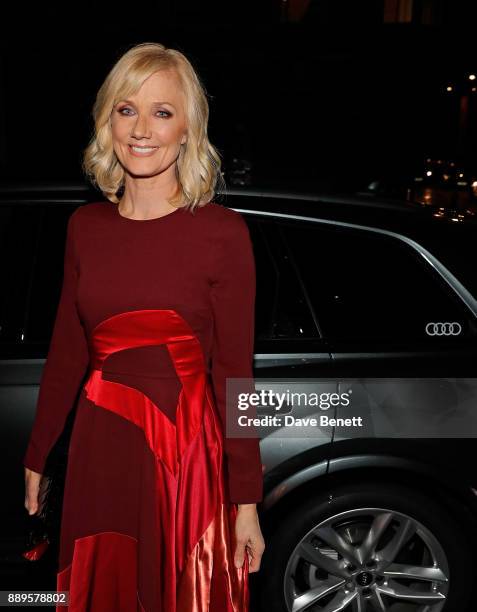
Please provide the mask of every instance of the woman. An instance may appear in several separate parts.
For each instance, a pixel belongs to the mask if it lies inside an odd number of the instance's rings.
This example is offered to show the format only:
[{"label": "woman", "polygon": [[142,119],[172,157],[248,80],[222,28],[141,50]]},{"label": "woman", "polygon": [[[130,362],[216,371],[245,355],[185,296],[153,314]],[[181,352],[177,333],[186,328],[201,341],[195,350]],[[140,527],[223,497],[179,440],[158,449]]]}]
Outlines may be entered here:
[{"label": "woman", "polygon": [[264,546],[255,505],[262,499],[262,475],[258,437],[228,439],[225,435],[226,378],[252,378],[255,283],[253,252],[247,227],[240,214],[211,201],[220,172],[220,158],[207,137],[208,107],[205,91],[190,62],[179,52],[151,42],[132,47],[114,66],[99,90],[94,108],[95,133],[84,155],[84,170],[108,200],[79,207],[68,221],[63,287],[48,355],[42,376],[34,425],[23,463],[26,469],[26,509],[33,515],[38,509],[38,490],[45,461],[80,390],[70,444],[63,503],[57,590],[69,591],[70,611],[181,611],[241,612],[249,610],[248,573],[258,571]]}]

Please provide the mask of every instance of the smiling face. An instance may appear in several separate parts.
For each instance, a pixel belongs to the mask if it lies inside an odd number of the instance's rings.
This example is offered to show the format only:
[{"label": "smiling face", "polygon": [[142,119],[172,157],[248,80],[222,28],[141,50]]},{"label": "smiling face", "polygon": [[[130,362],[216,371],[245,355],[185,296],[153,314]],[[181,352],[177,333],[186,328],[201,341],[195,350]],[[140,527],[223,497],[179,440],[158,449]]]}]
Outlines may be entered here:
[{"label": "smiling face", "polygon": [[142,85],[136,94],[118,102],[111,113],[111,126],[113,146],[116,155],[127,174],[138,177],[151,177],[164,173],[168,175],[175,171],[175,163],[179,155],[181,145],[187,141],[187,123],[184,105],[184,97],[177,74],[172,70],[162,70],[152,74]]}]

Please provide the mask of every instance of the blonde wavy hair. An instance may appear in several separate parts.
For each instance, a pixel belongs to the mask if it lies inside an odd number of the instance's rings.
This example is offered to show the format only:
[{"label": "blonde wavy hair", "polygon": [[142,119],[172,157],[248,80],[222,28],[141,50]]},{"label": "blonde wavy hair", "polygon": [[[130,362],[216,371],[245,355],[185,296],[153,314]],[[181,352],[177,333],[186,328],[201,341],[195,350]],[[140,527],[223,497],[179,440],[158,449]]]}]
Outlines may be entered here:
[{"label": "blonde wavy hair", "polygon": [[197,206],[204,205],[213,199],[216,194],[216,189],[225,189],[225,183],[221,171],[221,159],[217,150],[209,141],[207,132],[209,115],[209,108],[206,90],[191,63],[180,51],[168,48],[159,43],[147,42],[136,45],[123,54],[110,71],[97,94],[92,113],[94,121],[94,132],[83,154],[82,167],[87,177],[103,194],[107,199],[117,204],[119,201],[118,192],[124,188],[125,172],[113,149],[110,119],[111,113],[118,102],[136,93],[147,78],[158,70],[174,70],[178,77],[184,94],[188,134],[187,142],[181,145],[180,152],[176,163],[177,191],[168,201],[172,206],[181,205],[192,210]]}]

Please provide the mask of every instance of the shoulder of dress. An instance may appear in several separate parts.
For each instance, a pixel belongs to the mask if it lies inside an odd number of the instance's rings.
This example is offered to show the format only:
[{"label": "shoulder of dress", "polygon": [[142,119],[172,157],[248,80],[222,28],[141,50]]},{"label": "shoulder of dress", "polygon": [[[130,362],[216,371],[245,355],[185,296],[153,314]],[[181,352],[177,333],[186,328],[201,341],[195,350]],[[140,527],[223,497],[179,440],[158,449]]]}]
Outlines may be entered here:
[{"label": "shoulder of dress", "polygon": [[87,235],[93,227],[97,226],[99,221],[107,216],[108,211],[107,203],[98,201],[85,204],[78,206],[70,216],[69,222],[69,226],[72,230],[75,236],[75,240],[79,240],[79,237],[83,235]]},{"label": "shoulder of dress", "polygon": [[207,236],[210,236],[213,243],[217,245],[217,249],[224,254],[233,251],[239,251],[248,248],[250,240],[250,235],[248,225],[243,215],[237,211],[220,204],[210,203],[205,206],[210,206]]},{"label": "shoulder of dress", "polygon": [[224,205],[214,202],[210,202],[202,208],[208,209],[208,217],[213,219],[224,229],[228,227],[233,228],[244,223],[244,220],[241,214],[235,210]]},{"label": "shoulder of dress", "polygon": [[81,205],[77,208],[75,210],[73,214],[76,217],[81,217],[98,216],[102,214],[110,203],[105,201],[98,201]]}]

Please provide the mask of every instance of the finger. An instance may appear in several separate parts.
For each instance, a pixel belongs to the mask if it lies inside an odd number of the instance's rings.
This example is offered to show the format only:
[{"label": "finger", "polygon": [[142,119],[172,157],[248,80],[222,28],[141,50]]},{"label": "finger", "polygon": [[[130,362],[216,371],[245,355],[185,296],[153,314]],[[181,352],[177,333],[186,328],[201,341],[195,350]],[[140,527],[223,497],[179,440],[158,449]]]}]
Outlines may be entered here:
[{"label": "finger", "polygon": [[249,547],[250,551],[248,557],[249,555],[249,571],[250,573],[259,571],[261,563],[261,559],[263,555],[264,549],[263,547],[256,547],[258,548]]},{"label": "finger", "polygon": [[248,565],[248,572],[251,573],[254,571],[255,571],[254,566],[254,557],[252,553],[253,552],[247,551]]},{"label": "finger", "polygon": [[238,542],[237,544],[235,553],[234,557],[234,561],[235,567],[240,568],[243,566],[244,559],[245,555],[245,542]]},{"label": "finger", "polygon": [[250,557],[249,566],[249,573],[257,572],[259,570],[260,566],[260,558],[256,556],[251,555]]},{"label": "finger", "polygon": [[36,514],[38,510],[38,504],[34,504],[26,503],[25,506],[29,514],[29,515]]},{"label": "finger", "polygon": [[34,495],[29,492],[26,493],[24,505],[30,515],[35,514],[38,510],[38,499],[37,495]]}]

